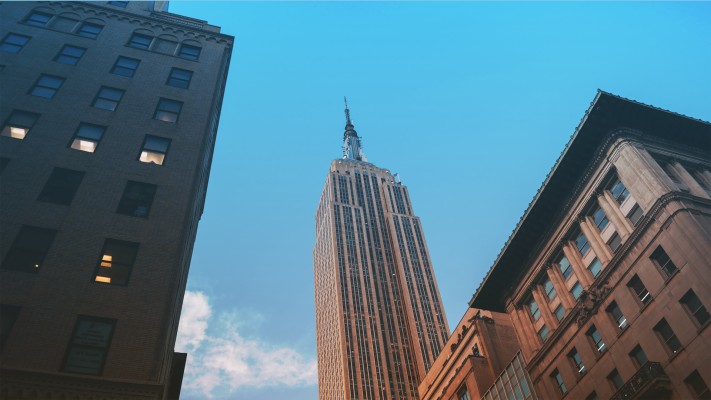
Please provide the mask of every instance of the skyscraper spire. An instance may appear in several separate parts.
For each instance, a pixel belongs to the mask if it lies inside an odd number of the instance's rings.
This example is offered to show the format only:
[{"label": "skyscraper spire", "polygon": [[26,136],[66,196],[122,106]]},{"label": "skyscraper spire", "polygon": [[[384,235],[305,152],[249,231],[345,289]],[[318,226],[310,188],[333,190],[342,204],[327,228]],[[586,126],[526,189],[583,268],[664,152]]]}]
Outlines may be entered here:
[{"label": "skyscraper spire", "polygon": [[361,142],[350,118],[350,113],[346,97],[344,95],[346,121],[346,125],[344,134],[343,155],[343,159],[352,159],[362,161],[367,161],[361,146]]}]

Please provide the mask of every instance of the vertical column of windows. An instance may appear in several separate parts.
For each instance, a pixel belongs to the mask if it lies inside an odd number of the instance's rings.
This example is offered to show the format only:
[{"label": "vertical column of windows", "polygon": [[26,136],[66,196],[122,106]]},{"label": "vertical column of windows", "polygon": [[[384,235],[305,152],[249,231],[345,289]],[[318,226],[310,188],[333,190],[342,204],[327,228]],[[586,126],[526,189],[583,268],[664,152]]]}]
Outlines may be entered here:
[{"label": "vertical column of windows", "polygon": [[344,204],[349,204],[349,200],[347,184],[346,179],[344,176],[339,175],[338,178],[339,193],[340,197],[340,202]]},{"label": "vertical column of windows", "polygon": [[413,215],[411,204],[410,205],[408,190],[405,188],[402,189],[402,190],[405,203],[409,215]]},{"label": "vertical column of windows", "polygon": [[442,342],[440,343],[444,345],[449,337],[449,333],[445,322],[441,299],[435,283],[433,270],[429,262],[429,258],[418,220],[413,218],[413,224],[420,251],[421,258],[424,264],[424,268],[431,295],[432,293],[434,306]]},{"label": "vertical column of windows", "polygon": [[409,215],[409,212],[407,212],[403,201],[402,194],[402,188],[399,186],[394,186],[393,189],[397,209],[399,214],[405,214]]}]

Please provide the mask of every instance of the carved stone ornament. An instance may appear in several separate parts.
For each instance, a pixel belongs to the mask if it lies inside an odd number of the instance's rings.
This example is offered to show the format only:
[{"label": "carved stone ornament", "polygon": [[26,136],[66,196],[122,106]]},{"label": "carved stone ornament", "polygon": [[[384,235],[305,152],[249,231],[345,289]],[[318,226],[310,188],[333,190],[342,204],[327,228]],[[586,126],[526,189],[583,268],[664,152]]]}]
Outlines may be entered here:
[{"label": "carved stone ornament", "polygon": [[580,297],[580,306],[576,320],[579,327],[582,326],[589,320],[592,315],[596,314],[602,302],[608,295],[612,289],[608,286],[608,282],[604,282],[597,286],[583,292]]}]

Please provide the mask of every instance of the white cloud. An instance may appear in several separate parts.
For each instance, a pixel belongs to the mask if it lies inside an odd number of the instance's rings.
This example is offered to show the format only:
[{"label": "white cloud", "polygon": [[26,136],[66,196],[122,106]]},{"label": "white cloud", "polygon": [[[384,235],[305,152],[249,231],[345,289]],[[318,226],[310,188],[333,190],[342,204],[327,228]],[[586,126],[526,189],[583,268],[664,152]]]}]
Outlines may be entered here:
[{"label": "white cloud", "polygon": [[238,312],[220,313],[217,317],[213,317],[208,297],[202,292],[186,291],[176,345],[176,351],[189,352],[183,383],[183,393],[188,394],[192,393],[212,397],[217,393],[233,393],[241,388],[260,388],[268,386],[285,386],[289,387],[314,385],[317,381],[317,365],[314,357],[305,357],[297,351],[289,347],[272,345],[261,339],[249,338],[240,333],[237,321]]}]

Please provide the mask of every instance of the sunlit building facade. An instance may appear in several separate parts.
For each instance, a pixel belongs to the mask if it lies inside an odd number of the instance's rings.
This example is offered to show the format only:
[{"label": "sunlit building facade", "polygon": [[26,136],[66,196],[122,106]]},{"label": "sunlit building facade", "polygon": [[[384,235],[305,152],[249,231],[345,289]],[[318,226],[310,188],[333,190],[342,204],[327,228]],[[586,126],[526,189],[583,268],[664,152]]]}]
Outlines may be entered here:
[{"label": "sunlit building facade", "polygon": [[0,6],[0,78],[3,84],[0,99],[0,178],[2,182],[0,220],[0,329],[0,399],[177,399],[187,356],[173,351],[195,235],[203,207],[233,40],[208,22],[168,13],[167,2],[104,2],[3,2]]},{"label": "sunlit building facade", "polygon": [[408,191],[388,170],[377,167],[366,160],[357,134],[346,109],[347,121],[345,133],[343,158],[332,162],[316,214],[316,240],[314,252],[315,298],[317,336],[319,399],[417,399],[417,386],[434,362],[449,337],[449,331],[420,220],[413,212]]}]

